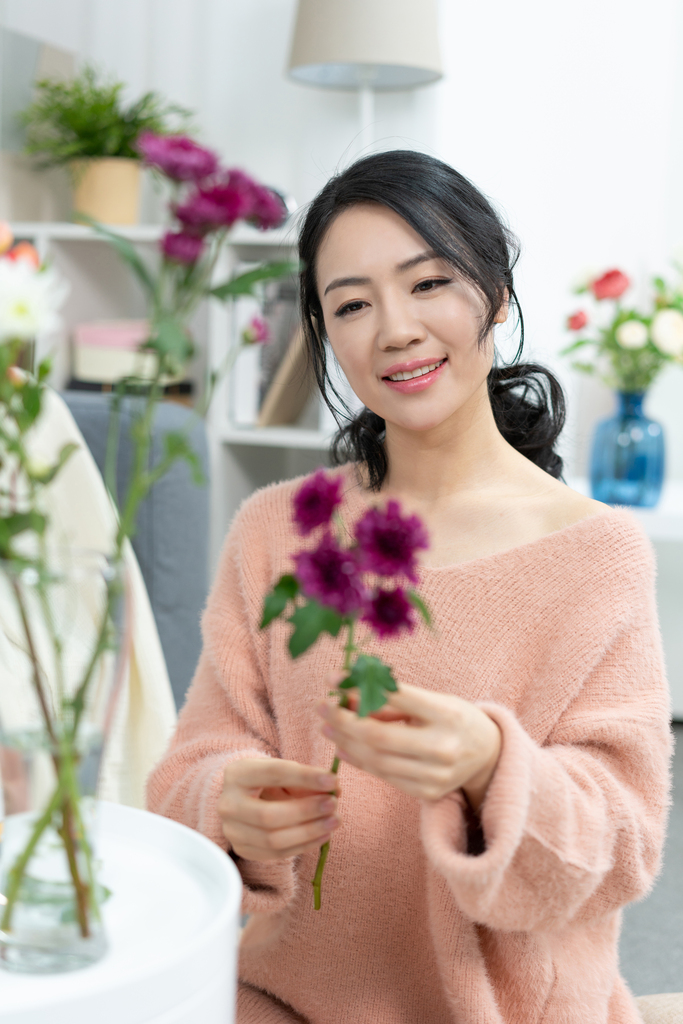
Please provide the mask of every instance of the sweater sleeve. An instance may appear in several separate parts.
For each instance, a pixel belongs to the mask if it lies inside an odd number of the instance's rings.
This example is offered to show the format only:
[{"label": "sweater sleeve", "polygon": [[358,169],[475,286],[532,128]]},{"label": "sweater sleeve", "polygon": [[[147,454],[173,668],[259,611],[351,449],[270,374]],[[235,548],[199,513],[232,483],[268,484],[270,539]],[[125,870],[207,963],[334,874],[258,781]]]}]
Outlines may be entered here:
[{"label": "sweater sleeve", "polygon": [[[226,764],[240,757],[279,757],[277,728],[269,704],[265,675],[265,637],[258,632],[256,603],[269,584],[265,570],[263,586],[254,585],[253,574],[259,575],[258,559],[263,556],[263,545],[250,545],[243,511],[226,540],[216,578],[202,620],[203,650],[171,743],[165,755],[150,776],[147,785],[147,808],[198,830],[226,850],[228,846],[217,810]],[[245,913],[279,910],[294,896],[293,860],[260,863],[236,858],[245,888],[243,908]],[[249,557],[249,583],[245,579],[244,562],[248,551]]]},{"label": "sweater sleeve", "polygon": [[570,922],[593,920],[647,894],[659,867],[668,803],[670,753],[669,706],[653,592],[646,595],[629,624],[625,623],[543,744],[534,741],[510,709],[493,703],[479,703],[501,728],[503,749],[480,813],[486,848],[479,856],[469,856],[462,800],[456,794],[422,808],[422,836],[427,855],[463,913],[491,929],[518,931],[548,931],[562,928]]}]

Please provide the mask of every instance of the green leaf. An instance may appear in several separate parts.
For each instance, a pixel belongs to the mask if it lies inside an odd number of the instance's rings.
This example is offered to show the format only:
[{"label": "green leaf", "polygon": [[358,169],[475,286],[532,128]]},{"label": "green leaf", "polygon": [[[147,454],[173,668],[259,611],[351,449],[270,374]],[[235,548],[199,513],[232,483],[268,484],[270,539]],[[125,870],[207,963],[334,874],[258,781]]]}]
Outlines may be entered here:
[{"label": "green leaf", "polygon": [[74,452],[78,450],[80,446],[75,443],[68,443],[62,447],[57,463],[52,466],[48,466],[45,470],[35,471],[29,470],[29,474],[32,480],[43,485],[50,483],[65,464]]},{"label": "green leaf", "polygon": [[593,340],[583,338],[585,339],[579,339],[573,342],[561,350],[560,355],[565,355],[570,354],[576,350],[586,345],[594,344]]},{"label": "green leaf", "polygon": [[260,629],[265,628],[269,623],[283,612],[289,600],[297,595],[299,588],[298,580],[292,575],[288,574],[282,576],[265,599],[263,615],[260,625]]},{"label": "green leaf", "polygon": [[255,286],[263,281],[279,278],[299,272],[299,264],[291,261],[279,261],[266,263],[217,286],[208,293],[221,300],[225,300],[239,296],[248,295],[253,295]]},{"label": "green leaf", "polygon": [[186,364],[193,354],[194,348],[186,330],[181,321],[172,316],[164,316],[155,322],[155,335],[141,347],[145,350],[151,350],[157,352],[165,369],[169,369],[174,374],[181,372]]},{"label": "green leaf", "polygon": [[171,463],[177,460],[182,459],[189,465],[194,483],[198,486],[204,485],[205,481],[201,461],[184,433],[176,432],[169,432],[164,435],[164,461]]},{"label": "green leaf", "polygon": [[431,626],[432,622],[430,613],[425,603],[416,591],[410,589],[407,593],[408,599],[421,615],[427,626]]},{"label": "green leaf", "polygon": [[313,600],[309,600],[304,606],[297,608],[293,615],[287,620],[293,624],[295,628],[289,640],[289,649],[292,657],[296,658],[305,652],[318,638],[323,631],[330,633],[333,637],[337,636],[342,624],[342,618],[332,609],[322,605]]},{"label": "green leaf", "polygon": [[26,513],[15,513],[4,518],[0,518],[0,552],[5,553],[13,537],[28,530],[32,530],[40,535],[44,533],[47,521],[46,517],[35,511],[30,511]]},{"label": "green leaf", "polygon": [[108,229],[88,215],[77,211],[74,215],[74,219],[89,225],[95,232],[108,240],[135,274],[139,281],[150,297],[154,297],[156,290],[156,286],[151,274],[135,247],[129,240]]},{"label": "green leaf", "polygon": [[361,654],[357,659],[348,677],[339,684],[339,688],[346,689],[358,688],[360,697],[358,715],[364,717],[381,708],[387,701],[386,692],[396,692],[398,688],[390,667],[374,656]]}]

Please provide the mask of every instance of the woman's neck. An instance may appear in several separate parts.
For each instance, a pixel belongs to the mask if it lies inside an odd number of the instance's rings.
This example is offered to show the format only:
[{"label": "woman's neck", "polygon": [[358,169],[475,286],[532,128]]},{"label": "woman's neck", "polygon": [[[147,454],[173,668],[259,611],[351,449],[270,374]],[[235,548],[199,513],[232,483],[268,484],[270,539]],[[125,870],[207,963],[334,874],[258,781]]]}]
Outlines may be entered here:
[{"label": "woman's neck", "polygon": [[390,467],[381,491],[400,495],[420,504],[437,505],[465,492],[487,490],[495,480],[499,486],[501,479],[515,472],[520,456],[504,439],[496,427],[485,382],[469,401],[445,422],[432,429],[417,432],[388,422],[386,429],[386,447]]}]

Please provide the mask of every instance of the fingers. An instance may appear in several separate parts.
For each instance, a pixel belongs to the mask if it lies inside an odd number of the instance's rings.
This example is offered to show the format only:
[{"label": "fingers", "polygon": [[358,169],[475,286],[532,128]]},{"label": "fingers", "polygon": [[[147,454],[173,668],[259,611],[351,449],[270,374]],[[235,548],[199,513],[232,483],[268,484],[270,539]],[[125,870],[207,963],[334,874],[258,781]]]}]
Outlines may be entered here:
[{"label": "fingers", "polygon": [[224,806],[228,813],[238,813],[240,820],[250,825],[266,830],[275,830],[294,826],[334,815],[337,809],[337,801],[335,797],[326,794],[302,798],[269,802],[252,797],[248,797],[240,802],[239,808],[233,807],[230,798],[230,794],[226,794]]},{"label": "fingers", "polygon": [[[438,722],[442,719],[444,711],[444,695],[419,688],[402,682],[398,691],[388,693],[387,698],[389,706],[412,717],[428,721]],[[458,701],[458,698],[453,695],[448,695],[449,702]]]},{"label": "fingers", "polygon": [[244,758],[229,763],[225,769],[225,780],[252,790],[273,786],[278,787],[296,788],[313,792],[329,792],[338,790],[338,781],[336,776],[319,768],[276,758]]},{"label": "fingers", "polygon": [[430,727],[406,728],[403,720],[388,721],[370,717],[361,720],[352,712],[334,707],[326,711],[323,732],[337,747],[350,753],[359,745],[368,746],[375,750],[446,765],[452,761],[455,753],[456,737]]},{"label": "fingers", "polygon": [[[252,824],[245,820],[244,807],[240,808],[239,818],[229,814],[229,804],[226,809],[228,813],[223,815],[223,830],[232,847],[239,856],[256,860],[283,859],[300,854],[327,841],[340,823],[335,814],[328,811],[326,815],[306,821],[294,820],[285,827],[277,828],[266,825]],[[273,811],[278,805],[265,805],[269,812]],[[259,800],[250,800],[249,803],[258,804]]]}]

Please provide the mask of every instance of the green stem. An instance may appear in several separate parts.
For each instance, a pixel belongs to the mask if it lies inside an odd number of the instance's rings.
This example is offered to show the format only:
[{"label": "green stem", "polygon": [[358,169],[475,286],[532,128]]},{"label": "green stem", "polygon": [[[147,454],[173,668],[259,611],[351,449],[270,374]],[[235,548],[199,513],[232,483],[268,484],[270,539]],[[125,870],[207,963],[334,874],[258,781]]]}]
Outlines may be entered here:
[{"label": "green stem", "polygon": [[[312,881],[314,892],[314,909],[318,911],[321,907],[321,892],[322,878],[330,847],[330,839],[321,846],[314,877]],[[354,628],[355,622],[352,618],[348,625],[347,643],[344,648],[343,672],[348,673],[351,669],[351,660],[356,648],[354,642]],[[346,691],[340,691],[339,706],[345,708],[349,707],[349,699]],[[339,757],[335,755],[331,768],[331,773],[337,775],[340,764]]]},{"label": "green stem", "polygon": [[28,843],[11,868],[8,873],[9,885],[5,895],[7,900],[0,924],[0,928],[6,932],[10,931],[13,911],[19,892],[26,868],[44,832],[50,824],[62,798],[61,780],[58,780],[58,784],[49,803],[35,825]]}]

